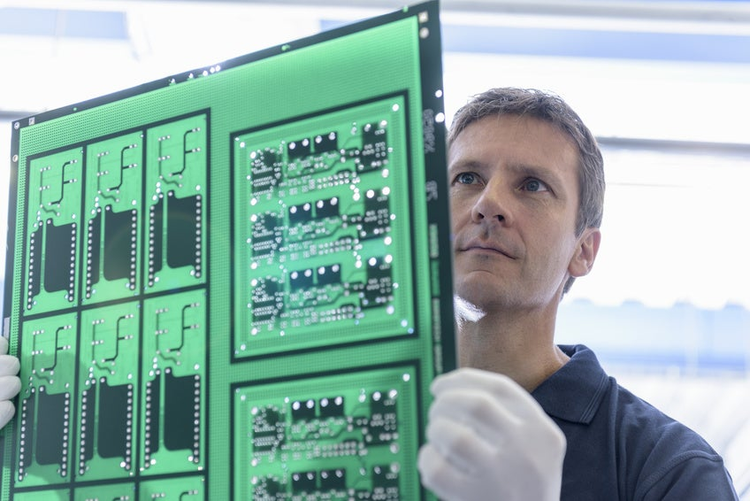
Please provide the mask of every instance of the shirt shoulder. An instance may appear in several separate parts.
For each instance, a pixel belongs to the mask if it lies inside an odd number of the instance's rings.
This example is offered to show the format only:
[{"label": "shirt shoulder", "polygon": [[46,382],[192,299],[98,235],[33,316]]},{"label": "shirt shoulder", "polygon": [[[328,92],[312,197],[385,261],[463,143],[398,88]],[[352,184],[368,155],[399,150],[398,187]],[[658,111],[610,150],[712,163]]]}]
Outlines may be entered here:
[{"label": "shirt shoulder", "polygon": [[617,474],[625,476],[626,481],[620,484],[631,494],[627,498],[637,500],[736,500],[737,496],[721,456],[697,433],[683,424],[673,419],[613,381],[611,392],[603,406],[602,417],[613,421],[606,426],[612,429],[617,461],[624,466]]},{"label": "shirt shoulder", "polygon": [[627,478],[624,485],[630,494],[627,498],[637,500],[699,500],[710,499],[720,501],[738,499],[721,456],[696,432],[665,414],[613,381],[611,393],[603,407],[607,411],[603,416],[614,420],[612,426],[616,447],[616,457],[625,467],[619,472]]},{"label": "shirt shoulder", "polygon": [[602,369],[593,352],[584,346],[561,347],[572,359],[531,394],[565,433],[568,444],[563,473],[563,499],[621,499],[625,500],[702,499],[732,500],[737,498],[722,459],[700,435],[667,415],[621,386]]}]

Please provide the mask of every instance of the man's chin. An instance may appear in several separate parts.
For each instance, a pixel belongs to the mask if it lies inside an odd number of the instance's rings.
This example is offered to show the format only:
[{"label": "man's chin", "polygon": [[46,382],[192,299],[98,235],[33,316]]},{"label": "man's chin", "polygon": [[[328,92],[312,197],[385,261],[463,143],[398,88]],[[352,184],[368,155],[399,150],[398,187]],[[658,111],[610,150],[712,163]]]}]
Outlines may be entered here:
[{"label": "man's chin", "polygon": [[481,270],[472,270],[474,271],[463,273],[454,273],[454,293],[474,304],[480,303],[487,299],[490,292],[497,289],[501,285],[498,275],[489,271]]}]

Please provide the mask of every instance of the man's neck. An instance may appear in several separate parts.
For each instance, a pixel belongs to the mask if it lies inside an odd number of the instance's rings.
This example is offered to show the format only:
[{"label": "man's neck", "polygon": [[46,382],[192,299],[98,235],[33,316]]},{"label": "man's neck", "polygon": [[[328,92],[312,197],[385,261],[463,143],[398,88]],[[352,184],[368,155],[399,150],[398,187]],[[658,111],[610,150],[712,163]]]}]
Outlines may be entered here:
[{"label": "man's neck", "polygon": [[459,354],[459,363],[461,367],[471,367],[499,373],[506,375],[530,392],[565,364],[570,359],[554,343],[555,314],[535,316],[532,312],[519,315],[488,314],[476,322],[465,322],[459,328],[458,336]]}]

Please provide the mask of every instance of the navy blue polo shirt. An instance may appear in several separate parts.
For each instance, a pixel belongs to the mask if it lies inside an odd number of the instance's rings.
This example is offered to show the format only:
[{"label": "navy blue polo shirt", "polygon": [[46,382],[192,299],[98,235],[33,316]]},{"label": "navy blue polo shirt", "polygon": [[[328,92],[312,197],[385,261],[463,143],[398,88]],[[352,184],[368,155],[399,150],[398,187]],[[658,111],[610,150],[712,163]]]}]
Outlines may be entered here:
[{"label": "navy blue polo shirt", "polygon": [[532,395],[563,431],[567,439],[567,448],[563,469],[561,500],[593,501],[688,500],[712,501],[737,500],[737,495],[722,459],[699,434],[672,419],[620,386],[604,372],[592,350],[582,345],[559,347],[572,359],[533,391]]}]

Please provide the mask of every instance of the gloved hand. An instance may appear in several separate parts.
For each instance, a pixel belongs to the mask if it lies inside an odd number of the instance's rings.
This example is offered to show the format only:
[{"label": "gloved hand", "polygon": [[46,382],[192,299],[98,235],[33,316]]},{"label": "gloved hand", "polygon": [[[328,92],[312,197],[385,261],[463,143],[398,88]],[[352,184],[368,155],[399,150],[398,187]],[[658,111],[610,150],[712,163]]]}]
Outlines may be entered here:
[{"label": "gloved hand", "polygon": [[431,387],[435,399],[430,410],[426,444],[420,450],[418,463],[423,485],[445,501],[499,500],[504,501],[559,501],[566,444],[565,435],[527,391],[506,376],[475,369],[464,368],[436,378]]},{"label": "gloved hand", "polygon": [[15,413],[15,409],[14,405],[10,400],[18,394],[21,388],[21,383],[18,374],[20,367],[19,358],[7,354],[8,352],[8,341],[4,336],[0,335],[0,430],[6,425]]}]

